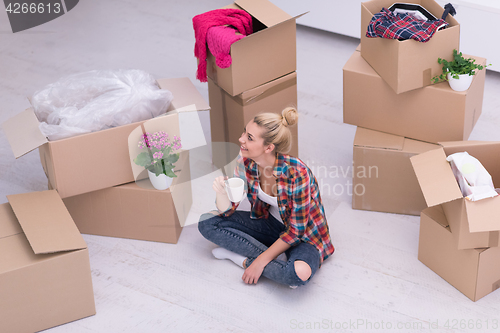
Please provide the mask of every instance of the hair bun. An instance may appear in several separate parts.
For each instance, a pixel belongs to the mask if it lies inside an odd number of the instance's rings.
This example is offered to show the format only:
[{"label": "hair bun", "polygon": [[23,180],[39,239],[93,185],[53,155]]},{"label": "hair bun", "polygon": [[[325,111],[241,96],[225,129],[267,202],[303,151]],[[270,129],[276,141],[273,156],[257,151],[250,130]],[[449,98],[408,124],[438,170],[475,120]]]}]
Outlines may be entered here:
[{"label": "hair bun", "polygon": [[282,112],[282,117],[281,121],[284,126],[291,126],[297,123],[298,114],[297,110],[293,107],[286,107]]}]

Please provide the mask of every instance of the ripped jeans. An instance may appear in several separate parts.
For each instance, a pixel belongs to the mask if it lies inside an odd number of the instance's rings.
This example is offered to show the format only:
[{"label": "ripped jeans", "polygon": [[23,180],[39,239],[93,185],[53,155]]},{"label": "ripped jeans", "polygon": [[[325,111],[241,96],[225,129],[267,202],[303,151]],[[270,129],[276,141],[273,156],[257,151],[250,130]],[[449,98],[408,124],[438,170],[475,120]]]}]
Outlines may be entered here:
[{"label": "ripped jeans", "polygon": [[[251,219],[249,211],[235,211],[230,217],[222,217],[208,213],[202,215],[198,227],[200,233],[208,240],[218,245],[231,251],[247,257],[246,267],[249,267],[255,258],[265,251],[278,239],[280,234],[285,230],[285,226],[270,214],[268,219]],[[320,259],[320,254],[316,247],[308,243],[302,242],[285,251],[287,262],[275,259],[268,263],[264,269],[262,275],[276,282],[291,286],[299,286],[308,283],[319,267]],[[311,275],[308,280],[304,281],[296,275],[294,263],[297,260],[301,260],[307,263],[311,269]]]}]

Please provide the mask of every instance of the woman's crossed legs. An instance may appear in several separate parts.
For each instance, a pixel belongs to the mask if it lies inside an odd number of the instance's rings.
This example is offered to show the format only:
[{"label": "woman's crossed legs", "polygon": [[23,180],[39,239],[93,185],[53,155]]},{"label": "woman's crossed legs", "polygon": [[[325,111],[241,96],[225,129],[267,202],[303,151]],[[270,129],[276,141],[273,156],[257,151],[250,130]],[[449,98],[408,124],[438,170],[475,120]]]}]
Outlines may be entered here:
[{"label": "woman's crossed legs", "polygon": [[[221,217],[208,213],[201,216],[198,227],[201,234],[207,239],[224,248],[247,258],[244,267],[248,267],[255,259],[278,239],[280,234],[286,227],[270,215],[268,219],[250,219],[250,212],[237,211],[228,217]],[[262,275],[279,283],[292,286],[305,285],[319,268],[320,255],[316,248],[308,243],[302,242],[298,245],[292,247],[285,252],[288,259],[286,262],[281,260],[275,259],[268,263],[264,269]]]}]

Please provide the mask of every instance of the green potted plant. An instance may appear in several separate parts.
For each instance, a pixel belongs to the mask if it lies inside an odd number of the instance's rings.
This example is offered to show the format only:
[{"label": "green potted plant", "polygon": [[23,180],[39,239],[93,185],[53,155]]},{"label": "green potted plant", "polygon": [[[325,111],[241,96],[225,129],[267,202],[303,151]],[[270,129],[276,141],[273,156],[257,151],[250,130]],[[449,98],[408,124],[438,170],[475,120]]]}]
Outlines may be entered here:
[{"label": "green potted plant", "polygon": [[443,65],[442,70],[442,74],[436,76],[431,80],[435,83],[442,81],[448,81],[452,89],[456,91],[465,91],[470,87],[472,80],[472,76],[475,75],[476,70],[481,70],[490,65],[480,65],[475,63],[475,59],[462,57],[464,56],[454,48],[453,53],[453,59],[450,63],[446,59],[438,58],[438,63]]},{"label": "green potted plant", "polygon": [[169,138],[168,133],[161,131],[152,134],[148,133],[143,134],[139,142],[138,146],[140,149],[144,149],[134,160],[135,164],[145,167],[148,171],[149,178],[152,184],[156,189],[161,190],[167,189],[171,185],[173,178],[178,176],[173,172],[174,164],[179,158],[179,153],[174,152],[182,148],[181,147],[180,137],[174,136],[172,142]]}]

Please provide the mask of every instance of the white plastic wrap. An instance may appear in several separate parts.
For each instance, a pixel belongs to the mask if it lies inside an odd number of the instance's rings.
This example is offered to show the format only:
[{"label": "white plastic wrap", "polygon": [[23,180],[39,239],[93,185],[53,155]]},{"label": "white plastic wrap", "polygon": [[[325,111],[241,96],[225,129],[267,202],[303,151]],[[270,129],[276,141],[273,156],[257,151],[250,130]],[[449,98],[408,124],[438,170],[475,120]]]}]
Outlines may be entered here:
[{"label": "white plastic wrap", "polygon": [[495,190],[491,175],[487,171],[481,163],[475,158],[471,156],[466,152],[459,152],[451,155],[447,157],[447,161],[450,162],[451,167],[460,188],[463,196],[472,201],[475,201],[499,195]]},{"label": "white plastic wrap", "polygon": [[149,74],[140,70],[95,70],[65,77],[37,92],[33,96],[31,101],[35,112],[40,122],[40,130],[50,140],[56,140],[80,134],[102,130],[153,118],[166,112],[173,98],[171,91],[159,88],[154,78]]}]

